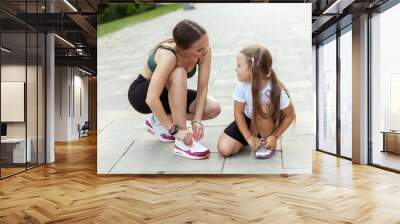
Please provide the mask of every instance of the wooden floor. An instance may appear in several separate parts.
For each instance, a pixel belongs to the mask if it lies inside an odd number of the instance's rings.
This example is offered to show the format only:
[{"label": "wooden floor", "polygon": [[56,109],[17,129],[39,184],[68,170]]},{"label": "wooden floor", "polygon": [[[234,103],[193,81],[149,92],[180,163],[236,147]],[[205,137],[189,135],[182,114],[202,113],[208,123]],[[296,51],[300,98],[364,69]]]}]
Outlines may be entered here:
[{"label": "wooden floor", "polygon": [[9,167],[5,168],[4,167],[2,168],[1,169],[1,176],[2,178],[5,177],[21,172],[26,170],[26,168],[25,167],[21,168],[23,167],[13,168],[7,168]]},{"label": "wooden floor", "polygon": [[186,176],[97,176],[96,171],[96,140],[94,136],[83,140],[66,144],[57,144],[56,163],[40,167],[0,181],[0,223],[174,223],[375,223],[400,223],[400,175],[368,166],[352,165],[350,161],[340,159],[318,152],[314,153],[313,175],[264,175]]},{"label": "wooden floor", "polygon": [[400,170],[400,155],[395,153],[389,152],[382,152],[378,151],[380,152],[374,152],[373,161],[374,164],[380,165],[386,167],[388,167],[396,170]]}]

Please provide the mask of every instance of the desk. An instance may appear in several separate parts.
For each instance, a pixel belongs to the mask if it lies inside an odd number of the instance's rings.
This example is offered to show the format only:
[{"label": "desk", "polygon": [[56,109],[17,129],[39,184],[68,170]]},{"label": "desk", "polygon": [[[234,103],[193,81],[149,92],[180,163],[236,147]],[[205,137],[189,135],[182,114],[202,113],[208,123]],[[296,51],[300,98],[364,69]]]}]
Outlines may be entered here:
[{"label": "desk", "polygon": [[[25,152],[25,138],[7,138],[5,139],[1,139],[1,146],[2,144],[1,152],[1,156],[6,159],[7,162],[12,163],[20,163],[31,162],[31,145],[32,143],[30,138],[27,138],[27,142],[26,153]],[[27,161],[25,161],[25,158],[27,158]]]},{"label": "desk", "polygon": [[400,131],[384,131],[380,132],[383,133],[383,148],[382,152],[390,152],[398,154],[400,154]]}]

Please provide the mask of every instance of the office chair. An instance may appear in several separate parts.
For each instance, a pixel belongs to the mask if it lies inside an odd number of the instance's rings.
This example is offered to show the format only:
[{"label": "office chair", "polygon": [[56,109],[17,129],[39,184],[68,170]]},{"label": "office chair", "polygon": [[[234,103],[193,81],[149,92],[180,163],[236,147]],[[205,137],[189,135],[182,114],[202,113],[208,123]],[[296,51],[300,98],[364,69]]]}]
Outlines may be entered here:
[{"label": "office chair", "polygon": [[90,124],[89,126],[89,121],[85,121],[85,123],[81,126],[83,127],[79,127],[81,125],[78,125],[79,132],[79,138],[82,137],[87,137],[89,134]]}]

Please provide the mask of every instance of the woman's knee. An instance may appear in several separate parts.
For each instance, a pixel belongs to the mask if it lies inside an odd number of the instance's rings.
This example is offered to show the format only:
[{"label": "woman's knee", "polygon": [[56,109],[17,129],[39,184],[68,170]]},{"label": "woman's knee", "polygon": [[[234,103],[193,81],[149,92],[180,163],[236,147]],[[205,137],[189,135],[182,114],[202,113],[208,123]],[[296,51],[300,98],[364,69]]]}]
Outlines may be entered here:
[{"label": "woman's knee", "polygon": [[221,108],[219,104],[220,103],[213,103],[209,108],[208,115],[209,117],[214,118],[218,116],[221,112]]},{"label": "woman's knee", "polygon": [[217,102],[211,102],[210,104],[205,107],[204,114],[203,118],[204,117],[206,119],[211,119],[217,117],[221,112],[221,107],[219,103]]}]

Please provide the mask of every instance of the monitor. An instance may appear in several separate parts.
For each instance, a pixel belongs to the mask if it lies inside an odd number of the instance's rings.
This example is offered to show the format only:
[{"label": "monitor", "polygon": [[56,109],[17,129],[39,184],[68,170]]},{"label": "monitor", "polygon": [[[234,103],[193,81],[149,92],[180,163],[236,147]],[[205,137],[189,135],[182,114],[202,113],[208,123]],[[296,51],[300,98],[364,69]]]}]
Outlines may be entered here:
[{"label": "monitor", "polygon": [[2,138],[3,136],[7,136],[7,124],[5,123],[1,123],[1,134]]}]

